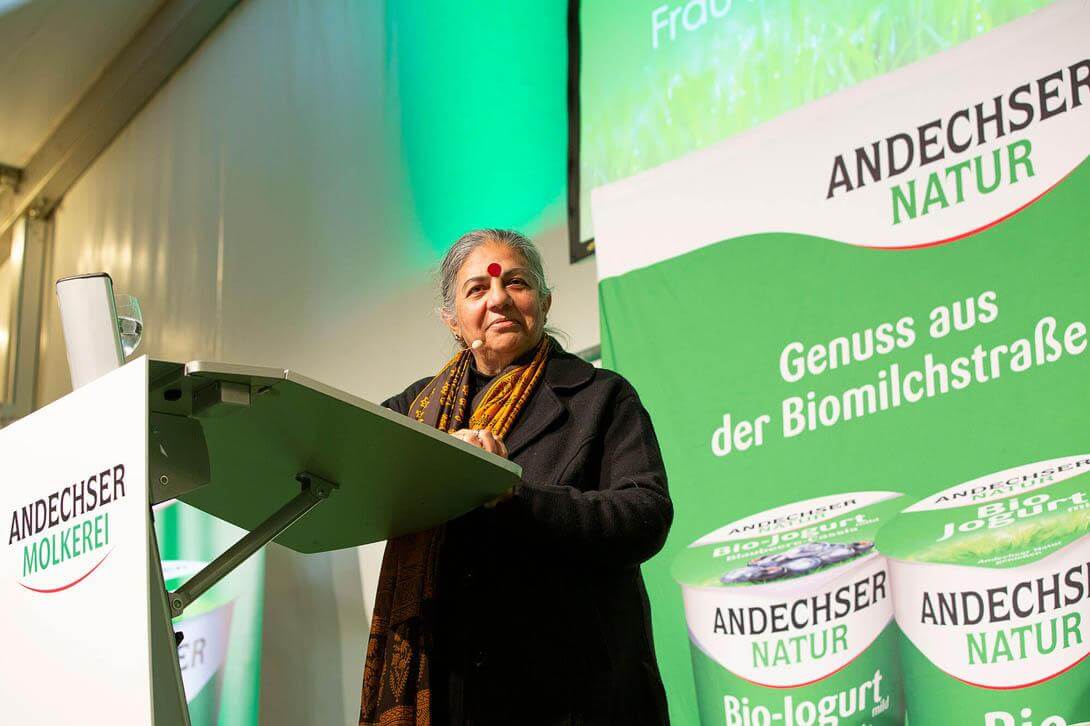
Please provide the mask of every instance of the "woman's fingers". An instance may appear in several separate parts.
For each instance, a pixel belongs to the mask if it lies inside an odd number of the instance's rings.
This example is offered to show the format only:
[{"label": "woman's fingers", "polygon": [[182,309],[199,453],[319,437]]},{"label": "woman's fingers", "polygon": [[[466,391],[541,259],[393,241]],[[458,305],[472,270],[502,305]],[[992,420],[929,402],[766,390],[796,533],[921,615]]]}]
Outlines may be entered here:
[{"label": "woman's fingers", "polygon": [[483,445],[484,449],[503,458],[507,458],[507,451],[506,447],[501,440],[495,438],[491,432],[487,429],[481,429],[479,432],[479,438]]},{"label": "woman's fingers", "polygon": [[483,442],[479,438],[477,430],[471,429],[461,429],[451,433],[451,435],[465,442],[480,448],[484,448]]},{"label": "woman's fingers", "polygon": [[462,429],[452,433],[452,435],[470,444],[478,447],[504,458],[508,456],[506,447],[501,440],[495,438],[489,430],[485,429]]},{"label": "woman's fingers", "polygon": [[[504,458],[508,457],[507,447],[487,429],[461,429],[450,434],[466,442]],[[487,502],[483,506],[490,509],[513,496],[514,486],[512,488]]]}]

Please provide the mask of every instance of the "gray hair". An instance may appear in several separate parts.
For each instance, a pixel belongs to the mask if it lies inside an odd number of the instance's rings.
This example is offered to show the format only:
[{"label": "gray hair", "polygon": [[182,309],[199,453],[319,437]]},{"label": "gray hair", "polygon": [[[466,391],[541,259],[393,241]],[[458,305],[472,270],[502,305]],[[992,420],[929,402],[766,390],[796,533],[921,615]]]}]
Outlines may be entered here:
[{"label": "gray hair", "polygon": [[441,305],[440,311],[451,318],[455,317],[455,301],[456,295],[455,284],[458,272],[468,257],[477,247],[490,242],[504,245],[521,254],[528,266],[532,287],[537,291],[541,301],[551,292],[551,288],[547,285],[540,253],[529,239],[517,231],[504,229],[485,228],[472,230],[464,234],[455,241],[448,250],[439,268],[439,281]]}]

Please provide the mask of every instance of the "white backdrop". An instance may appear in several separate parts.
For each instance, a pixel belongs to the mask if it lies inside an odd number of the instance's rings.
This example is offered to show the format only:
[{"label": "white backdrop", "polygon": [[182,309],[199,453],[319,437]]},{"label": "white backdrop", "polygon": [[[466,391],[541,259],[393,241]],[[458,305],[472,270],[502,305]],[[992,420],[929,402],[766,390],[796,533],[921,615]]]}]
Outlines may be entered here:
[{"label": "white backdrop", "polygon": [[[430,250],[416,226],[389,107],[393,100],[382,84],[387,54],[381,3],[250,0],[239,6],[72,188],[59,209],[47,279],[94,270],[108,270],[117,290],[140,297],[146,326],[141,352],[172,360],[206,359],[286,367],[377,402],[437,368],[453,350],[434,314],[433,280],[420,261]],[[304,558],[273,545],[268,551],[261,721],[267,724],[356,724],[367,621],[382,546]],[[592,261],[569,266],[562,189],[524,229],[539,242],[556,293],[550,323],[569,333],[573,351],[598,343],[596,280]],[[64,395],[70,387],[53,286],[46,286],[38,405]],[[540,103],[553,109],[565,99],[562,85]],[[480,227],[520,223],[509,219],[481,219]]]}]

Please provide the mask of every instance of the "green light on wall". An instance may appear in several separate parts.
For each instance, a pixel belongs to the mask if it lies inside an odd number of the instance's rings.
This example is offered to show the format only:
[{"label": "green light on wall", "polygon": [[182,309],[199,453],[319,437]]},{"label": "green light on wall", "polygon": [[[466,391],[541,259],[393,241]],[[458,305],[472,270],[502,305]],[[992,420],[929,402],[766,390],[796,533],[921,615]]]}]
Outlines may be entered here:
[{"label": "green light on wall", "polygon": [[391,2],[387,4],[388,90],[389,111],[399,130],[410,205],[429,250],[438,255],[459,233],[476,226],[506,226],[527,229],[539,224],[543,210],[563,199],[566,181],[566,78],[567,70],[566,1],[522,3],[505,0],[485,0],[469,3],[440,0],[426,3]]}]

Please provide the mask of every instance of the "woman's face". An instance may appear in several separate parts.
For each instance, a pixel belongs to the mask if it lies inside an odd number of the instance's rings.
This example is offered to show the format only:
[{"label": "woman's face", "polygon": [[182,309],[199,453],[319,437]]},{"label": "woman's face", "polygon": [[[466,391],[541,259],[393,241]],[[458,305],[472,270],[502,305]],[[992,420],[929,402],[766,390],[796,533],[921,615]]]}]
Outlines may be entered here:
[{"label": "woman's face", "polygon": [[520,253],[505,245],[489,242],[479,246],[469,255],[458,272],[455,283],[455,317],[446,321],[451,330],[470,346],[478,339],[484,344],[473,351],[478,367],[483,373],[496,373],[538,343],[543,332],[546,315],[551,304],[551,295],[541,298],[525,260]]}]

